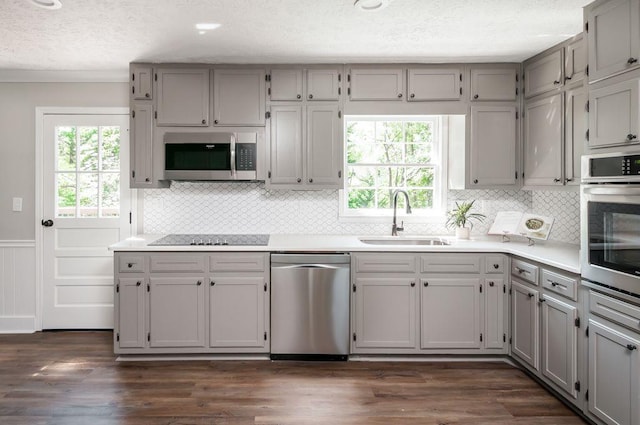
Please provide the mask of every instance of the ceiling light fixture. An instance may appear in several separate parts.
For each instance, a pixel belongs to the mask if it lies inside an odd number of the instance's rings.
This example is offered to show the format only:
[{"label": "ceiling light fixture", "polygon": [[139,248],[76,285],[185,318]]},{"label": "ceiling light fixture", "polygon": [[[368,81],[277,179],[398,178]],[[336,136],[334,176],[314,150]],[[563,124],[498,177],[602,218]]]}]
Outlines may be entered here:
[{"label": "ceiling light fixture", "polygon": [[63,6],[60,0],[29,0],[32,4],[44,9],[53,10],[59,9]]},{"label": "ceiling light fixture", "polygon": [[376,11],[384,8],[393,0],[355,0],[354,7],[364,11]]},{"label": "ceiling light fixture", "polygon": [[214,30],[220,27],[221,25],[222,24],[214,23],[197,23],[199,24],[195,24],[195,28],[199,31],[200,35],[206,33],[206,31]]}]

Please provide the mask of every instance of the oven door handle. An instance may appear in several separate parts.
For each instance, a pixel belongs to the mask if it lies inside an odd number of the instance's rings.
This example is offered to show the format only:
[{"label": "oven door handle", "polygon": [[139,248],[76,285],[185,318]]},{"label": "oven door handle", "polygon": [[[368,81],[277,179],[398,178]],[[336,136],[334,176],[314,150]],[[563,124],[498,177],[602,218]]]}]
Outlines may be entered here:
[{"label": "oven door handle", "polygon": [[588,194],[596,195],[631,196],[640,196],[640,185],[627,186],[611,185],[583,185],[582,189],[583,193]]}]

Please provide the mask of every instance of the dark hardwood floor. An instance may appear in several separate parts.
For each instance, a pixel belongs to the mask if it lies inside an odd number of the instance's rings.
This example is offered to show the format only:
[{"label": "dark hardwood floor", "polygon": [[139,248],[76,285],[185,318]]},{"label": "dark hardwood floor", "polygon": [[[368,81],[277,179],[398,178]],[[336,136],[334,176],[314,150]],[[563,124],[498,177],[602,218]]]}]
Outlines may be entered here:
[{"label": "dark hardwood floor", "polygon": [[115,424],[288,424],[423,424],[427,425],[480,424],[504,425],[583,424],[582,420],[522,372],[504,363],[464,362],[341,362],[326,363],[249,361],[116,362],[112,350],[112,332],[45,332],[28,335],[0,335],[0,424],[110,425]]}]

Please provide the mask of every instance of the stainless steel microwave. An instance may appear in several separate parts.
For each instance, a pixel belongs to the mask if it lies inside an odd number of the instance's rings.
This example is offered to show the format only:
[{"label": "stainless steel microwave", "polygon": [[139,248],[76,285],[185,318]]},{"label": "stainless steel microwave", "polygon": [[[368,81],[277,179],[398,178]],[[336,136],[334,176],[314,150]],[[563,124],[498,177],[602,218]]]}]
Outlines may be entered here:
[{"label": "stainless steel microwave", "polygon": [[257,160],[257,145],[256,140],[239,142],[235,133],[221,132],[209,133],[165,133],[164,138],[164,152],[165,156],[164,179],[168,180],[183,181],[252,181],[257,180],[256,164]]}]

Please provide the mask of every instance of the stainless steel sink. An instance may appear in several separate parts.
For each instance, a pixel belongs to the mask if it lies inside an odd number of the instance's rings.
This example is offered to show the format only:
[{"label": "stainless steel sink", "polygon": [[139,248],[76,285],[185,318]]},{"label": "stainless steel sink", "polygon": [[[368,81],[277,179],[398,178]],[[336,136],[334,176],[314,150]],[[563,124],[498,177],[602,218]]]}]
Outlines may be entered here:
[{"label": "stainless steel sink", "polygon": [[434,246],[449,245],[449,242],[447,240],[439,238],[393,238],[395,239],[383,238],[378,239],[374,238],[360,238],[360,241],[366,244],[375,245],[423,245]]}]

